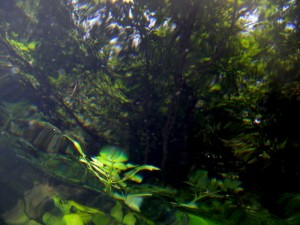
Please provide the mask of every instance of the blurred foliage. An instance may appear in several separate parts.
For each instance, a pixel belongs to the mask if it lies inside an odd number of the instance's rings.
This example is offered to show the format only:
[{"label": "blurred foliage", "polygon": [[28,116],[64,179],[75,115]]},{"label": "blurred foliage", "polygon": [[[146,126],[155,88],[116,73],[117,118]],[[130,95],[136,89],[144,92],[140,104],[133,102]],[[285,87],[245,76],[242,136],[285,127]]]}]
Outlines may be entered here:
[{"label": "blurred foliage", "polygon": [[284,194],[282,198],[280,199],[279,203],[284,206],[284,215],[288,224],[294,225],[295,224],[299,224],[300,220],[300,194],[298,193],[291,193],[287,194]]},{"label": "blurred foliage", "polygon": [[72,200],[68,201],[61,199],[57,196],[53,196],[53,200],[55,207],[61,212],[58,213],[53,210],[54,214],[47,212],[43,215],[42,220],[45,225],[51,224],[56,225],[63,224],[67,225],[76,224],[81,225],[89,223],[103,225],[108,224],[108,216],[103,212],[95,208],[85,206],[73,201]]},{"label": "blurred foliage", "polygon": [[[224,199],[229,197],[234,199],[234,195],[243,190],[240,186],[241,182],[235,178],[236,179],[231,179],[235,176],[230,176],[223,174],[227,178],[221,179],[212,178],[208,177],[208,172],[203,170],[198,170],[192,172],[189,176],[189,181],[185,182],[189,186],[188,191],[182,192],[183,196],[180,198],[190,198],[184,201],[188,203],[179,203],[179,206],[194,209],[198,209],[197,203],[203,201],[207,198],[212,199],[220,199],[224,200]],[[184,196],[188,194],[190,196]]]},{"label": "blurred foliage", "polygon": [[95,176],[105,185],[105,191],[108,195],[113,197],[124,201],[124,203],[134,210],[140,212],[139,208],[143,200],[143,197],[153,195],[150,193],[132,193],[131,187],[127,185],[127,181],[130,181],[138,183],[142,182],[143,176],[136,174],[143,170],[154,171],[160,169],[156,167],[149,165],[134,165],[129,163],[125,163],[128,159],[124,152],[118,148],[113,146],[109,146],[103,147],[100,151],[98,156],[92,158],[92,160],[88,160],[79,143],[67,136],[66,136],[73,144],[75,148],[80,155],[79,161],[86,165],[87,167],[92,173]]},{"label": "blurred foliage", "polygon": [[[285,0],[230,0],[226,1],[194,0],[131,0],[92,0],[41,0],[37,1],[3,0],[0,11],[0,87],[2,91],[0,99],[9,102],[27,99],[36,105],[48,122],[70,136],[74,137],[88,149],[86,159],[92,169],[88,155],[97,155],[94,149],[107,144],[121,146],[131,150],[128,154],[133,162],[148,163],[162,168],[164,181],[180,186],[190,170],[206,170],[213,174],[238,174],[245,190],[255,188],[267,193],[300,190],[296,182],[299,177],[299,132],[295,132],[300,125],[299,116],[299,75],[300,11],[299,1]],[[207,188],[211,193],[220,194],[224,185],[235,184],[234,180],[204,178],[198,174],[190,184],[199,200]],[[7,126],[13,117],[1,117],[1,125]]]},{"label": "blurred foliage", "polygon": [[96,208],[88,207],[90,206],[83,205],[71,200],[64,200],[57,196],[53,196],[53,200],[55,208],[48,212],[44,213],[42,218],[43,224],[50,225],[72,225],[76,224],[80,225],[89,224],[99,225],[116,224],[132,225],[139,224],[153,224],[152,222],[145,219],[132,212],[128,212],[122,208],[122,204],[118,203],[112,208],[110,213],[105,213]]}]

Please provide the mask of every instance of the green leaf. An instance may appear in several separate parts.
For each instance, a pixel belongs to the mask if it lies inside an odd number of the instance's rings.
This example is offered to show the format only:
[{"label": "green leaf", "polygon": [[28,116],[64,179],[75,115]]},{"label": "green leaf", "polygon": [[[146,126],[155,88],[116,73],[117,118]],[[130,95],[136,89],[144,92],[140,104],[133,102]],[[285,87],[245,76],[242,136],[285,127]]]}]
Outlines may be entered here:
[{"label": "green leaf", "polygon": [[238,191],[242,189],[239,187],[241,184],[241,182],[237,180],[233,180],[228,178],[225,178],[222,186],[222,190],[226,191],[229,190]]},{"label": "green leaf", "polygon": [[68,140],[72,142],[75,148],[79,153],[82,157],[86,158],[86,156],[81,147],[79,143],[68,136],[66,135],[64,135]]},{"label": "green leaf", "polygon": [[214,84],[214,85],[210,87],[209,91],[212,92],[219,92],[221,90],[221,86],[218,84]]},{"label": "green leaf", "polygon": [[92,223],[95,225],[107,225],[109,224],[109,220],[107,215],[103,214],[105,215],[100,214],[97,214],[93,215],[92,219]]},{"label": "green leaf", "polygon": [[250,42],[247,38],[243,38],[242,40],[241,38],[241,44],[244,48],[248,49],[250,46]]},{"label": "green leaf", "polygon": [[43,215],[42,220],[43,224],[48,225],[65,225],[65,224],[61,219],[61,217],[55,216],[51,214],[48,212],[47,212]]},{"label": "green leaf", "polygon": [[55,196],[51,199],[53,199],[54,205],[58,208],[65,214],[69,214],[71,212],[71,208],[72,206],[61,200],[62,199],[56,196]]},{"label": "green leaf", "polygon": [[180,203],[179,206],[192,209],[198,209],[198,207],[196,203],[192,201],[191,202],[185,203]]},{"label": "green leaf", "polygon": [[68,214],[63,216],[63,221],[64,221],[66,225],[84,225],[84,223],[82,219],[79,215],[75,214]]},{"label": "green leaf", "polygon": [[69,202],[68,200],[68,204],[69,204],[73,207],[77,209],[75,210],[81,211],[86,213],[95,214],[104,214],[103,212],[96,208],[90,207],[83,205],[80,204],[74,201],[70,200]]},{"label": "green leaf", "polygon": [[113,168],[120,170],[127,170],[128,168],[126,164],[122,163],[117,162],[119,163],[115,163],[111,166],[113,166]]},{"label": "green leaf", "polygon": [[104,166],[103,162],[99,161],[102,159],[99,157],[92,157],[92,159],[91,163],[99,168],[103,168]]},{"label": "green leaf", "polygon": [[219,182],[216,178],[212,178],[208,186],[207,187],[207,191],[211,193],[216,192],[218,190]]},{"label": "green leaf", "polygon": [[134,214],[132,213],[127,213],[124,217],[123,221],[122,222],[127,225],[135,225],[136,223],[136,219]]},{"label": "green leaf", "polygon": [[127,163],[126,165],[128,169],[131,169],[136,167],[138,166],[130,163]]},{"label": "green leaf", "polygon": [[128,180],[138,183],[141,183],[143,179],[144,178],[140,175],[136,174],[131,174],[133,175],[128,176]]},{"label": "green leaf", "polygon": [[115,206],[111,209],[111,213],[110,211],[112,217],[116,219],[117,221],[121,222],[123,218],[123,215],[122,206],[118,201]]},{"label": "green leaf", "polygon": [[141,169],[146,170],[152,171],[159,170],[160,170],[160,168],[150,165],[144,165],[140,167],[144,167]]},{"label": "green leaf", "polygon": [[99,167],[104,167],[104,165],[110,167],[112,167],[113,162],[110,160],[101,156],[96,156],[98,157],[93,157],[92,159],[95,164],[97,163],[99,165],[103,165],[101,166]]},{"label": "green leaf", "polygon": [[25,43],[19,42],[15,40],[11,40],[13,39],[7,41],[13,46],[17,48],[22,51],[28,52],[29,50]]},{"label": "green leaf", "polygon": [[124,201],[127,206],[128,206],[135,211],[140,212],[140,208],[139,207],[141,206],[143,199],[141,196],[133,195],[127,195]]},{"label": "green leaf", "polygon": [[100,151],[99,155],[112,162],[125,162],[129,159],[128,158],[124,152],[123,152],[118,148],[114,146],[104,146]]},{"label": "green leaf", "polygon": [[192,186],[196,186],[200,188],[204,188],[208,185],[210,181],[208,177],[208,172],[204,170],[198,170],[189,176],[189,182],[186,182]]},{"label": "green leaf", "polygon": [[187,224],[192,225],[210,225],[214,224],[215,225],[215,223],[211,223],[211,222],[205,219],[198,216],[192,214],[188,214],[189,219],[189,223]]},{"label": "green leaf", "polygon": [[27,44],[29,50],[33,51],[34,50],[35,50],[37,44],[38,43],[33,41]]}]

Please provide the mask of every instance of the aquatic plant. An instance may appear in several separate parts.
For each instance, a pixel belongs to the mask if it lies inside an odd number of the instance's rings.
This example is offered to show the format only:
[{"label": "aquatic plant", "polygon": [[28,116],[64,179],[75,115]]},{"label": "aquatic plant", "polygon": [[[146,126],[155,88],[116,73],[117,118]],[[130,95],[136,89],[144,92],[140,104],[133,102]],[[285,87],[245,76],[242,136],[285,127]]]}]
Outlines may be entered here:
[{"label": "aquatic plant", "polygon": [[[43,214],[42,218],[43,224],[48,225],[82,225],[87,224],[104,225],[108,224],[108,215],[96,208],[91,207],[83,205],[71,200],[67,201],[57,196],[53,196],[54,209]],[[56,213],[59,211],[61,213]]]},{"label": "aquatic plant", "polygon": [[[224,174],[225,178],[223,179],[210,178],[207,171],[203,170],[196,170],[189,175],[189,180],[184,183],[189,184],[189,189],[190,191],[186,193],[189,199],[193,199],[186,202],[182,202],[178,204],[181,207],[196,209],[198,208],[197,203],[201,200],[209,197],[214,198],[230,197],[230,194],[239,192],[243,190],[240,186],[241,182],[235,179],[231,178],[227,175]],[[184,195],[183,198],[187,198]]]},{"label": "aquatic plant", "polygon": [[283,195],[280,200],[279,203],[284,206],[284,214],[286,217],[286,221],[289,224],[293,225],[300,224],[300,193],[287,193]]},{"label": "aquatic plant", "polygon": [[137,220],[135,214],[130,212],[124,215],[123,209],[121,204],[117,202],[117,204],[111,209],[110,213],[113,218],[119,222],[123,224],[130,225],[135,225]]},{"label": "aquatic plant", "polygon": [[142,202],[142,198],[146,196],[151,196],[151,193],[137,193],[131,194],[129,189],[126,187],[128,186],[127,181],[133,181],[131,182],[141,183],[143,178],[139,173],[139,172],[143,170],[154,171],[160,169],[156,167],[151,165],[136,165],[129,163],[125,163],[129,160],[126,154],[118,148],[114,146],[106,146],[102,148],[97,156],[88,159],[86,155],[78,142],[67,136],[65,137],[72,142],[75,148],[80,155],[79,161],[86,165],[89,171],[99,179],[105,186],[105,192],[116,199],[125,201],[123,202],[134,210],[139,212],[139,207]]}]

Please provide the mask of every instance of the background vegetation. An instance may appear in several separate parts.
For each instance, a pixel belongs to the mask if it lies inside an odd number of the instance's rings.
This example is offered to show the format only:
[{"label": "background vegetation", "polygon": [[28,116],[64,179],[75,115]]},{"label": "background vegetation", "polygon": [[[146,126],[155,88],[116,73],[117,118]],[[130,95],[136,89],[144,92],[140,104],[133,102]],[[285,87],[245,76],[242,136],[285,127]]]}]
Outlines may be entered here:
[{"label": "background vegetation", "polygon": [[[113,144],[128,149],[131,161],[155,165],[162,169],[162,180],[181,187],[190,170],[205,169],[212,176],[220,177],[222,173],[231,173],[239,176],[245,190],[262,193],[262,202],[275,212],[284,217],[284,213],[271,206],[283,192],[299,192],[299,153],[300,77],[300,3],[296,0],[163,0],[79,0],[75,1],[61,0],[2,0],[0,11],[0,100],[9,101],[28,99],[37,105],[49,122],[86,145],[87,149],[96,149],[104,144]],[[90,150],[91,155],[97,153]]]}]

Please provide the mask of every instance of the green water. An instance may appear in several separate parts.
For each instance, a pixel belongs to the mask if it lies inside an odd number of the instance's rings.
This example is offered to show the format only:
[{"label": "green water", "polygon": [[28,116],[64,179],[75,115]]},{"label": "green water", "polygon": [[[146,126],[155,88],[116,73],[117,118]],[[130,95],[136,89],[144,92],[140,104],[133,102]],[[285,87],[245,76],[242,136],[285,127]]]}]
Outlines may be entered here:
[{"label": "green water", "polygon": [[0,225],[108,225],[112,224],[139,225],[183,225],[242,224],[247,225],[300,224],[299,209],[300,122],[299,1],[200,0],[0,0],[0,217]]}]

